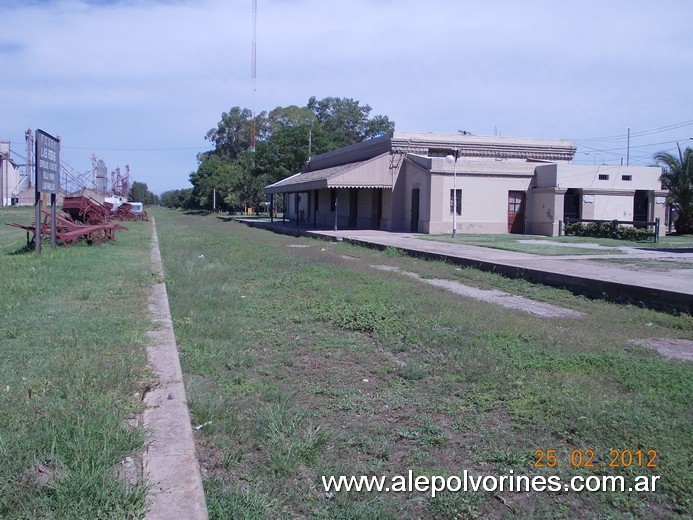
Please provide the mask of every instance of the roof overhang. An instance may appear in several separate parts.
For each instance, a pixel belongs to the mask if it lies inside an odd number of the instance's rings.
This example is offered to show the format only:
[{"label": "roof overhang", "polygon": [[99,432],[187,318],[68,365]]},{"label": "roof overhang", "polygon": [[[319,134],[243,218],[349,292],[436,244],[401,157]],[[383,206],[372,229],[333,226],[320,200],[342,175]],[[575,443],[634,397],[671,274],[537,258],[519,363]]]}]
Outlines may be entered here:
[{"label": "roof overhang", "polygon": [[367,188],[392,189],[394,173],[391,168],[391,158],[389,153],[384,153],[374,158],[318,170],[299,173],[264,188],[265,194],[304,192],[314,190],[337,188]]}]

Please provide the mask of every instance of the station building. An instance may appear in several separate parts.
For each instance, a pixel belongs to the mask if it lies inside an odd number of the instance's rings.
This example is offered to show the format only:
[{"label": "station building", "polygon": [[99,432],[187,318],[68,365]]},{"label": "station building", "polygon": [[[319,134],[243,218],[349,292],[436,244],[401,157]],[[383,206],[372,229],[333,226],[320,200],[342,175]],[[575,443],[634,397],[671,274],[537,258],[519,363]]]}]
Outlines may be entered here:
[{"label": "station building", "polygon": [[567,140],[395,132],[311,158],[302,172],[265,187],[266,194],[273,198],[279,194],[285,197],[287,217],[306,225],[318,228],[348,228],[437,234],[451,232],[454,214],[458,233],[520,233],[553,236],[560,235],[564,218],[630,221],[664,221],[666,196],[660,182],[661,169],[657,167],[579,165],[571,163],[577,148]]}]

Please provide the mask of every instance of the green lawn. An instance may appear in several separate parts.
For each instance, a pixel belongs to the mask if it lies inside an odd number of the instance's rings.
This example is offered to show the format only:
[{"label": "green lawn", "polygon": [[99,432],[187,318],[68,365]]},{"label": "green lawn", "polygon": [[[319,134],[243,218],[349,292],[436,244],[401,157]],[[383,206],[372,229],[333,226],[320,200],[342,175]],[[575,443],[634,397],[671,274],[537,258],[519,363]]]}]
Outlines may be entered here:
[{"label": "green lawn", "polygon": [[[691,456],[693,445],[690,396],[693,389],[692,364],[666,360],[654,351],[632,345],[628,339],[653,337],[692,338],[693,322],[690,316],[668,314],[573,296],[570,292],[444,264],[337,243],[278,235],[219,218],[158,209],[155,215],[172,313],[194,425],[208,424],[195,433],[211,518],[340,518],[344,519],[473,518],[685,518],[692,514]],[[442,493],[435,498],[426,493],[340,492],[328,500],[321,484],[321,475],[406,475],[411,470],[415,476],[461,475],[464,469],[475,475],[558,475],[566,479],[576,475],[659,475],[657,492],[551,493],[476,492]],[[578,310],[588,315],[580,319],[546,319],[458,296],[397,273],[374,269],[372,265],[389,265],[427,277],[446,278],[482,288],[497,288]],[[610,450],[657,450],[656,467],[608,467]],[[556,468],[536,467],[536,450],[554,450],[561,464]],[[595,468],[571,467],[570,456],[595,451]]]},{"label": "green lawn", "polygon": [[26,237],[22,230],[5,226],[4,222],[32,223],[33,208],[1,208],[0,217],[0,518],[29,519],[144,518],[146,486],[140,481],[128,486],[117,476],[126,457],[134,457],[144,448],[144,431],[126,424],[143,406],[133,395],[142,389],[146,377],[145,332],[150,325],[146,311],[146,301],[152,277],[149,265],[150,224],[128,223],[130,231],[120,231],[115,242],[99,245],[78,244],[70,248],[45,249],[41,255],[25,251]]}]

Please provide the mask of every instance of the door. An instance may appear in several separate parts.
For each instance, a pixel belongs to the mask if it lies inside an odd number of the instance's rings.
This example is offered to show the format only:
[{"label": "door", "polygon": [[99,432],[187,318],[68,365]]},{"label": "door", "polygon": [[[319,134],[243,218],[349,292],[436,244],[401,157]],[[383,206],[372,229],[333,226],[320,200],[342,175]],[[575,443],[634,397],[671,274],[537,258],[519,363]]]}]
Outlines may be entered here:
[{"label": "door", "polygon": [[382,217],[382,189],[372,190],[372,198],[371,221],[371,228],[376,230],[380,229],[380,221]]},{"label": "door", "polygon": [[580,202],[581,198],[581,194],[580,190],[572,188],[568,188],[564,196],[564,203],[563,207],[564,219],[581,219],[581,206]]},{"label": "door", "polygon": [[349,212],[348,227],[353,228],[357,228],[357,222],[358,200],[358,189],[352,188],[350,191],[350,205]]},{"label": "door", "polygon": [[[634,196],[634,200],[633,221],[638,222],[648,222],[649,204],[649,191],[637,190]],[[635,224],[635,227],[647,227],[643,224]]]},{"label": "door", "polygon": [[508,191],[508,212],[507,216],[508,222],[508,233],[524,234],[525,213],[525,192],[519,191]]},{"label": "door", "polygon": [[418,232],[419,216],[419,208],[420,188],[415,188],[417,189],[412,189],[411,208],[411,220],[410,231],[416,233]]},{"label": "door", "polygon": [[314,193],[313,215],[313,228],[317,227],[317,216],[319,204],[319,190],[315,190]]}]

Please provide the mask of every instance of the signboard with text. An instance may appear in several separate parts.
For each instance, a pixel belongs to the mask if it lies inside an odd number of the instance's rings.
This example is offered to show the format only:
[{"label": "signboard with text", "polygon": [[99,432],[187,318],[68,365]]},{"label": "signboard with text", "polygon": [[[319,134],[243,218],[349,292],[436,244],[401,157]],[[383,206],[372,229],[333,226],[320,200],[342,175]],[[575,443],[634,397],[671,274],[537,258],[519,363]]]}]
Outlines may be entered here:
[{"label": "signboard with text", "polygon": [[36,191],[43,193],[57,194],[60,186],[60,160],[59,156],[60,148],[60,141],[56,138],[40,130],[36,131]]}]

